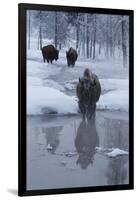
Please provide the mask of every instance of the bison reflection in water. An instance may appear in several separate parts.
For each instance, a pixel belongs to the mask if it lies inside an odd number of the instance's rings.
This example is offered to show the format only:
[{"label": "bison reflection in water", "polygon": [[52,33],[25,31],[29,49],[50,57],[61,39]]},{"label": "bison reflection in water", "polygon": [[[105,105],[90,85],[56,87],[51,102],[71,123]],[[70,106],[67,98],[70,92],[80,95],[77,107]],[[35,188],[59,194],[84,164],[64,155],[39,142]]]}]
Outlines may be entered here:
[{"label": "bison reflection in water", "polygon": [[77,161],[76,162],[78,165],[79,163],[82,169],[86,169],[91,163],[92,166],[93,162],[95,153],[95,147],[99,146],[99,138],[96,129],[95,121],[94,119],[87,122],[84,120],[81,122],[77,130],[77,135],[75,139],[75,143],[76,149],[78,153],[79,156]]},{"label": "bison reflection in water", "polygon": [[47,144],[47,148],[48,146],[51,147],[47,149],[48,152],[52,154],[54,154],[56,150],[59,145],[59,134],[63,128],[63,126],[58,126],[54,127],[44,128],[42,129],[44,134],[45,134]]}]

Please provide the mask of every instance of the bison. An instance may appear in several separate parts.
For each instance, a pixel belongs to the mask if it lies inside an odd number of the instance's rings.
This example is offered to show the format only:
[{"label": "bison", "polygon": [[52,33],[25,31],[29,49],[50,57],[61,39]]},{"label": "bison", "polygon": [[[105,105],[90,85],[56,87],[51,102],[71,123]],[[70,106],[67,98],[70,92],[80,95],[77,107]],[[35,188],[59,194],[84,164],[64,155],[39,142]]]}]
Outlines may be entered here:
[{"label": "bison", "polygon": [[41,48],[43,49],[41,49],[43,57],[44,63],[46,59],[48,63],[51,62],[52,64],[53,60],[56,60],[57,62],[59,55],[59,51],[52,45],[48,45]]},{"label": "bison", "polygon": [[66,50],[66,55],[68,67],[70,66],[74,67],[76,61],[78,56],[77,51],[71,47],[67,52]]},{"label": "bison", "polygon": [[79,78],[79,82],[78,82],[76,90],[78,99],[79,99],[79,108],[83,116],[83,119],[84,121],[86,117],[88,121],[89,120],[93,118],[95,118],[96,107],[96,103],[99,99],[101,94],[101,86],[98,77],[94,74],[88,69],[85,69],[84,73],[82,78]]}]

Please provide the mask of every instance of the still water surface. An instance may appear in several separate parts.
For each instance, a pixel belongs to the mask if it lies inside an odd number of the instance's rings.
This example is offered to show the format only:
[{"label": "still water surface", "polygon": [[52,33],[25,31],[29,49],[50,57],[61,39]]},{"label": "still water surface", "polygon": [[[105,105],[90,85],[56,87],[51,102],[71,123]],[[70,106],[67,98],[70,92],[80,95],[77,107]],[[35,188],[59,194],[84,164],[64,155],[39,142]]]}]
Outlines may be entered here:
[{"label": "still water surface", "polygon": [[128,156],[120,156],[113,158],[109,158],[103,153],[96,151],[96,147],[107,148],[105,149],[114,148],[119,148],[128,151],[129,143],[129,134],[128,113],[122,112],[107,112],[101,111],[97,113],[96,122],[83,122],[79,116],[68,117],[60,116],[60,117],[48,115],[43,117],[44,116],[27,117],[27,190],[40,189],[63,188],[109,185],[128,184],[129,176],[128,170],[129,170]]}]

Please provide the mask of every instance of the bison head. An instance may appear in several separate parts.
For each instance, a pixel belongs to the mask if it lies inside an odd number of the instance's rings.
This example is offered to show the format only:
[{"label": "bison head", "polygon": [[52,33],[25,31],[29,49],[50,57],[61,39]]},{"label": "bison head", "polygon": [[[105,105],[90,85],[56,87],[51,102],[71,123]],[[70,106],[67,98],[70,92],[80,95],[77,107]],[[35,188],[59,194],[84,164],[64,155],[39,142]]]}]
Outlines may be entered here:
[{"label": "bison head", "polygon": [[84,92],[88,94],[89,94],[89,93],[92,89],[93,88],[95,87],[95,83],[96,84],[94,79],[84,78],[79,78],[79,83],[81,84],[81,88],[82,87]]}]

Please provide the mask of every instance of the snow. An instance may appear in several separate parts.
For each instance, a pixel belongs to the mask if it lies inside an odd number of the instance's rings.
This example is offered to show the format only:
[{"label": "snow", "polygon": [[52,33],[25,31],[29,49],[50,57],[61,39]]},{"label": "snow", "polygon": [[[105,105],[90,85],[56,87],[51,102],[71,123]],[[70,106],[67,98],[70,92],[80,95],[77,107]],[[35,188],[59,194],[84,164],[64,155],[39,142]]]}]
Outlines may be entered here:
[{"label": "snow", "polygon": [[95,148],[97,152],[109,152],[115,149],[113,148],[107,148],[101,147],[97,147]]},{"label": "snow", "polygon": [[102,89],[107,91],[110,90],[128,90],[128,88],[129,84],[128,79],[121,79],[115,78],[113,79],[100,79],[100,81]]},{"label": "snow", "polygon": [[44,71],[44,67],[47,67],[43,65],[45,64],[41,63],[31,60],[27,60],[27,77],[32,76],[38,77],[39,78],[43,77]]},{"label": "snow", "polygon": [[27,62],[27,76],[34,76],[39,78],[43,78],[44,79],[52,75],[54,75],[59,73],[61,69],[60,67],[56,67],[55,65],[45,63],[29,60]]},{"label": "snow", "polygon": [[[67,48],[65,48],[60,51],[59,56],[59,60],[53,62],[53,64],[44,63],[42,57],[41,51],[35,49],[27,50],[27,93],[28,91],[27,100],[27,114],[30,115],[44,114],[48,113],[69,114],[74,114],[78,113],[78,106],[76,97],[76,91],[75,91],[78,80],[78,78],[82,76],[84,69],[88,67],[98,76],[101,84],[102,92],[101,96],[97,105],[97,109],[115,110],[128,111],[129,105],[129,93],[128,68],[123,68],[120,62],[117,61],[113,62],[109,60],[98,60],[92,61],[81,56],[79,56],[74,68],[68,68],[66,60],[66,52]],[[65,94],[69,91],[69,95]]]},{"label": "snow", "polygon": [[33,85],[34,86],[41,86],[42,84],[42,80],[40,78],[31,76],[28,76],[27,79],[27,85],[29,86]]},{"label": "snow", "polygon": [[128,92],[125,90],[115,90],[117,91],[113,91],[106,93],[107,94],[101,96],[99,102],[97,104],[97,108],[100,109],[115,110],[128,111],[128,104],[129,106],[128,100],[129,102],[128,97]]},{"label": "snow", "polygon": [[78,83],[78,79],[73,79],[75,80],[66,81],[65,83],[65,87],[66,89],[71,91],[72,90],[76,89],[76,84]]},{"label": "snow", "polygon": [[[76,114],[78,110],[78,106],[75,97],[69,96],[62,92],[60,91],[64,91],[64,87],[55,81],[47,78],[53,75],[57,75],[60,71],[60,67],[53,64],[49,64],[41,62],[39,62],[39,51],[33,51],[28,51],[28,56],[29,58],[27,61],[27,114],[30,115],[38,115],[50,113],[67,114]],[[32,60],[28,60],[31,58],[32,58]]]},{"label": "snow", "polygon": [[29,76],[27,79],[27,84],[30,86],[47,86],[52,88],[57,89],[61,91],[64,91],[64,87],[59,84],[58,83],[54,81],[49,79],[45,79],[43,80],[39,78],[35,77],[33,77]]},{"label": "snow", "polygon": [[[33,51],[35,48],[35,51],[38,51],[40,50],[37,50],[38,46],[38,40],[36,34],[37,36],[37,32],[36,28],[33,32],[34,36],[31,36],[30,49]],[[43,38],[42,40],[43,46],[45,46],[49,44],[53,44],[54,46],[54,41],[53,40],[46,37],[47,38]],[[31,52],[28,48],[27,51],[29,51],[31,54]]]},{"label": "snow", "polygon": [[102,153],[107,156],[113,158],[118,156],[127,155],[128,155],[128,151],[123,150],[118,148],[109,148],[97,147],[95,148],[98,153]]},{"label": "snow", "polygon": [[105,154],[109,157],[113,157],[112,158],[123,155],[128,155],[128,152],[120,149],[118,148],[113,149],[111,152]]},{"label": "snow", "polygon": [[68,157],[72,157],[77,155],[77,152],[65,152],[65,156]]},{"label": "snow", "polygon": [[36,50],[32,49],[31,50],[27,50],[27,59],[30,60],[36,61],[43,62],[43,59],[42,54],[40,50]]},{"label": "snow", "polygon": [[64,91],[64,87],[59,84],[56,82],[52,80],[48,79],[44,80],[43,81],[43,85],[46,86],[56,89],[62,91]]},{"label": "snow", "polygon": [[75,86],[74,85],[70,83],[66,83],[65,86],[66,89],[71,91],[75,89]]},{"label": "snow", "polygon": [[52,150],[53,148],[49,143],[47,146],[47,150]]},{"label": "snow", "polygon": [[100,79],[102,90],[106,92],[108,92],[103,95],[102,94],[98,103],[97,102],[97,107],[98,109],[102,109],[115,110],[128,111],[129,107],[129,82],[127,78],[125,79]]},{"label": "snow", "polygon": [[36,86],[29,86],[27,90],[27,114],[30,115],[38,115],[51,113],[66,114],[76,114],[78,111],[78,105],[74,97],[70,96],[69,96],[58,90],[52,88],[41,86],[40,87]]}]

